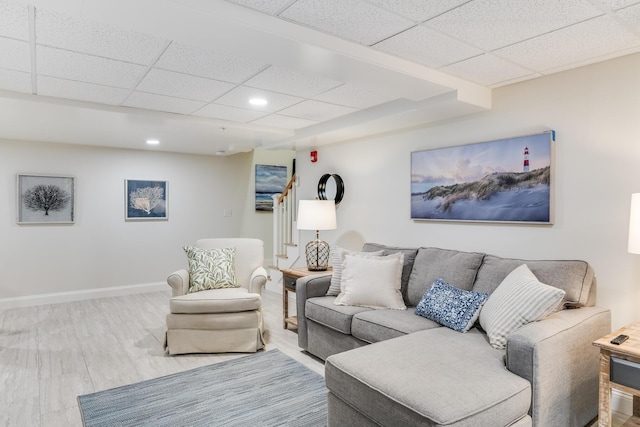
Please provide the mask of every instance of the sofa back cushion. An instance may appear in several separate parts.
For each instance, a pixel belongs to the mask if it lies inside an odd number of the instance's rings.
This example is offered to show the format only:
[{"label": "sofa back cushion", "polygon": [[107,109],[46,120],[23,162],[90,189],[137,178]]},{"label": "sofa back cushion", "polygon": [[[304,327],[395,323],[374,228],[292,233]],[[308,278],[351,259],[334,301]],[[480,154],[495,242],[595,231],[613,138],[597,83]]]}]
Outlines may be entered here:
[{"label": "sofa back cushion", "polygon": [[486,255],[477,275],[473,290],[479,292],[492,293],[511,271],[525,263],[540,282],[556,287],[565,291],[564,301],[580,306],[593,306],[595,302],[595,277],[593,268],[586,261],[574,260],[527,260],[503,258],[492,255]]},{"label": "sofa back cushion", "polygon": [[484,256],[482,253],[474,253],[436,248],[420,248],[417,253],[408,283],[407,302],[408,306],[417,306],[426,291],[430,289],[436,279],[440,278],[453,286],[467,291],[472,289],[475,278]]},{"label": "sofa back cushion", "polygon": [[362,248],[362,252],[372,252],[383,251],[382,255],[387,256],[396,253],[402,253],[404,256],[403,266],[401,280],[401,291],[404,302],[408,305],[407,289],[410,276],[418,250],[417,248],[405,248],[390,246],[374,243],[365,243]]}]

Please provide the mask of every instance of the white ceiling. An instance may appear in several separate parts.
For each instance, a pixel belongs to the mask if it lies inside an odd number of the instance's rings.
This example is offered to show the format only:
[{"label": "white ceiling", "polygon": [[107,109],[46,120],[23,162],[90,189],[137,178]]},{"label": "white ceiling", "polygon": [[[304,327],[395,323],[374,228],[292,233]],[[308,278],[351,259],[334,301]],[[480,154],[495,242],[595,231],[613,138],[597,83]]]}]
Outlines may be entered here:
[{"label": "white ceiling", "polygon": [[[486,110],[491,107],[491,89],[536,77],[640,51],[640,0],[162,0],[0,0],[0,138],[136,148],[144,148],[148,137],[161,140],[156,150],[210,154],[222,151],[227,155],[261,146],[269,148],[299,148],[326,144]],[[247,100],[258,95],[268,100],[267,106],[251,106]]]}]

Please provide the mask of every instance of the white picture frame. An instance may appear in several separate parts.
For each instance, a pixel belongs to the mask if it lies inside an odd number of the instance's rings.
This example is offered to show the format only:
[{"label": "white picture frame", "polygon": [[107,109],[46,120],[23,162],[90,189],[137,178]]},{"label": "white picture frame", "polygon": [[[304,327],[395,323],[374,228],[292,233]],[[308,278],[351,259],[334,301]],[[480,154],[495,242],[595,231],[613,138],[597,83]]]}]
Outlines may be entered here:
[{"label": "white picture frame", "polygon": [[35,174],[16,174],[16,188],[17,199],[16,220],[18,225],[41,224],[75,224],[75,178],[70,176]]}]

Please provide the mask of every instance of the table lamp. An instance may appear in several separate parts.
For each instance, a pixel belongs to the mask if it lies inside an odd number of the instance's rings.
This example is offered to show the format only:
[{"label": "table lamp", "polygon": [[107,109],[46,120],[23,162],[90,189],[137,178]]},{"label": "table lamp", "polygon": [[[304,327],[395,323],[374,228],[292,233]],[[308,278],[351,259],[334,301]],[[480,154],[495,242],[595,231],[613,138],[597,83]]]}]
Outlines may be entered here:
[{"label": "table lamp", "polygon": [[337,229],[335,203],[333,200],[300,200],[298,208],[297,225],[297,229],[302,230],[316,230],[316,239],[308,242],[305,248],[307,267],[310,271],[325,271],[328,267],[330,248],[329,244],[319,239],[319,230],[330,230]]},{"label": "table lamp", "polygon": [[640,254],[640,193],[633,193],[631,200],[630,217],[629,228],[628,251],[629,253]]}]

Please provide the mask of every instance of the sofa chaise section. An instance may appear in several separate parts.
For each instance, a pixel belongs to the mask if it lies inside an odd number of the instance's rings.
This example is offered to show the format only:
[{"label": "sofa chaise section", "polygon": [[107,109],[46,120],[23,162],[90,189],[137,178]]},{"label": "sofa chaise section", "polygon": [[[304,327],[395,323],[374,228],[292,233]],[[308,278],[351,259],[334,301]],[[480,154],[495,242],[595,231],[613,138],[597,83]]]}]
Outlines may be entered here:
[{"label": "sofa chaise section", "polygon": [[348,352],[330,356],[326,362],[326,379],[333,403],[329,405],[329,425],[344,425],[341,419],[342,406],[348,405],[373,425],[394,426],[412,425],[464,427],[491,426],[508,426],[527,418],[531,399],[531,386],[527,380],[508,371],[504,365],[504,352],[488,346],[485,335],[475,329],[462,335],[445,327],[434,330],[423,331]]}]

